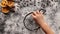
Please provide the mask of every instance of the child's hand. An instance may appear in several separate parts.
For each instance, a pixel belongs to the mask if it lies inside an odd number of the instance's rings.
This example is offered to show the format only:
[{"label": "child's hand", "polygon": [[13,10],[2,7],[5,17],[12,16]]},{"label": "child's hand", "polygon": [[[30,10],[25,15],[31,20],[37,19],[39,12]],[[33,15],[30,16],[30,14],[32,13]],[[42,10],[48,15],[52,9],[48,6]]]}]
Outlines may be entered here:
[{"label": "child's hand", "polygon": [[44,21],[44,17],[42,13],[43,12],[39,12],[38,10],[32,13],[32,15],[33,19],[39,24],[43,22]]},{"label": "child's hand", "polygon": [[54,32],[52,30],[47,24],[44,19],[44,17],[42,13],[43,12],[35,11],[37,12],[33,12],[32,16],[34,20],[38,23],[46,34],[54,34]]}]

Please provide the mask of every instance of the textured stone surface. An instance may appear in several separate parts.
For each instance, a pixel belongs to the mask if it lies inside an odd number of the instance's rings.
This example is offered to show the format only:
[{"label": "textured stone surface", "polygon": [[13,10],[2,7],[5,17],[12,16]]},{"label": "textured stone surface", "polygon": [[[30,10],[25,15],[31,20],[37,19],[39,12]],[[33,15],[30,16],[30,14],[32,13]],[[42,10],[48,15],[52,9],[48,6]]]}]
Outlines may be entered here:
[{"label": "textured stone surface", "polygon": [[[44,15],[45,17],[46,22],[49,24],[49,26],[53,29],[54,32],[55,32],[55,34],[60,34],[60,0],[15,0],[15,9],[14,10],[15,10],[15,12],[10,12],[9,14],[6,15],[1,12],[0,12],[0,23],[2,23],[0,24],[1,27],[0,28],[1,28],[0,30],[2,29],[2,31],[0,31],[0,34],[44,34],[44,32],[42,31],[42,29],[39,29],[35,31],[30,31],[28,30],[24,27],[23,20],[26,14],[27,14],[34,11],[35,10],[42,8],[46,9],[46,13],[45,13],[46,15]],[[1,25],[1,24],[3,24]],[[2,26],[2,25],[4,25]],[[33,28],[33,27],[32,28]]]}]

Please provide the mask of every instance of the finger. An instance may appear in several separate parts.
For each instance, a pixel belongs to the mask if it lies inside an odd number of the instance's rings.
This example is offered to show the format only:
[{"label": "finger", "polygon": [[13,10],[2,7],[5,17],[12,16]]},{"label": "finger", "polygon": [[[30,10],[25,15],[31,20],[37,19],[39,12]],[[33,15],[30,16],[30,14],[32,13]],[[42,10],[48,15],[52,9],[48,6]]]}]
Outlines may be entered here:
[{"label": "finger", "polygon": [[43,14],[42,10],[41,12],[40,10],[40,14]]},{"label": "finger", "polygon": [[43,13],[43,10],[41,10],[41,13]]},{"label": "finger", "polygon": [[31,14],[34,19],[35,17],[35,15]]},{"label": "finger", "polygon": [[39,14],[39,10],[37,10],[36,13]]},{"label": "finger", "polygon": [[33,12],[33,15],[36,15],[36,12]]}]

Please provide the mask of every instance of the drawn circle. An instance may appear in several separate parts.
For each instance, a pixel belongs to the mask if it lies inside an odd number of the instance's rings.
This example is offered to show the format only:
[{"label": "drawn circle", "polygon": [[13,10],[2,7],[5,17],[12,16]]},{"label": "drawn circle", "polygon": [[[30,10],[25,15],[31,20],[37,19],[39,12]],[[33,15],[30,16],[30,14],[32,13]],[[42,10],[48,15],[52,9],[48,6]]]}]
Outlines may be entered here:
[{"label": "drawn circle", "polygon": [[[38,30],[40,27],[37,23],[36,24],[31,15],[31,14],[34,12],[32,12],[30,13],[25,16],[23,21],[25,28],[31,31]],[[43,10],[43,14],[47,11],[43,9],[38,10],[40,11]]]}]

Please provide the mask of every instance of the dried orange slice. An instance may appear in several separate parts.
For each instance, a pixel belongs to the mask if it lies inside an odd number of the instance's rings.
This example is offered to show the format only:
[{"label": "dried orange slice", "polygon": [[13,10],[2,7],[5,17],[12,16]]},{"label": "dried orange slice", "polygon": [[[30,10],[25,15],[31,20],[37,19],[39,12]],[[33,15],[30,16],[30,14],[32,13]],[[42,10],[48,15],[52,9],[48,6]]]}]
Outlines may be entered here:
[{"label": "dried orange slice", "polygon": [[0,3],[0,6],[5,7],[6,7],[6,4],[2,3]]},{"label": "dried orange slice", "polygon": [[12,0],[6,0],[9,1],[14,1]]},{"label": "dried orange slice", "polygon": [[5,7],[3,7],[2,10],[3,13],[8,13],[10,11]]},{"label": "dried orange slice", "polygon": [[[14,7],[14,3],[13,0],[7,1],[9,0],[2,0],[2,3],[1,1],[0,6],[2,6],[2,12],[5,13],[9,13],[9,7],[10,7],[10,8]],[[9,6],[8,8],[7,6]]]},{"label": "dried orange slice", "polygon": [[7,4],[9,7],[13,7],[14,6],[14,2],[10,1],[9,0]]},{"label": "dried orange slice", "polygon": [[0,6],[5,7],[6,7],[6,5],[7,1],[3,0],[0,4]]}]

